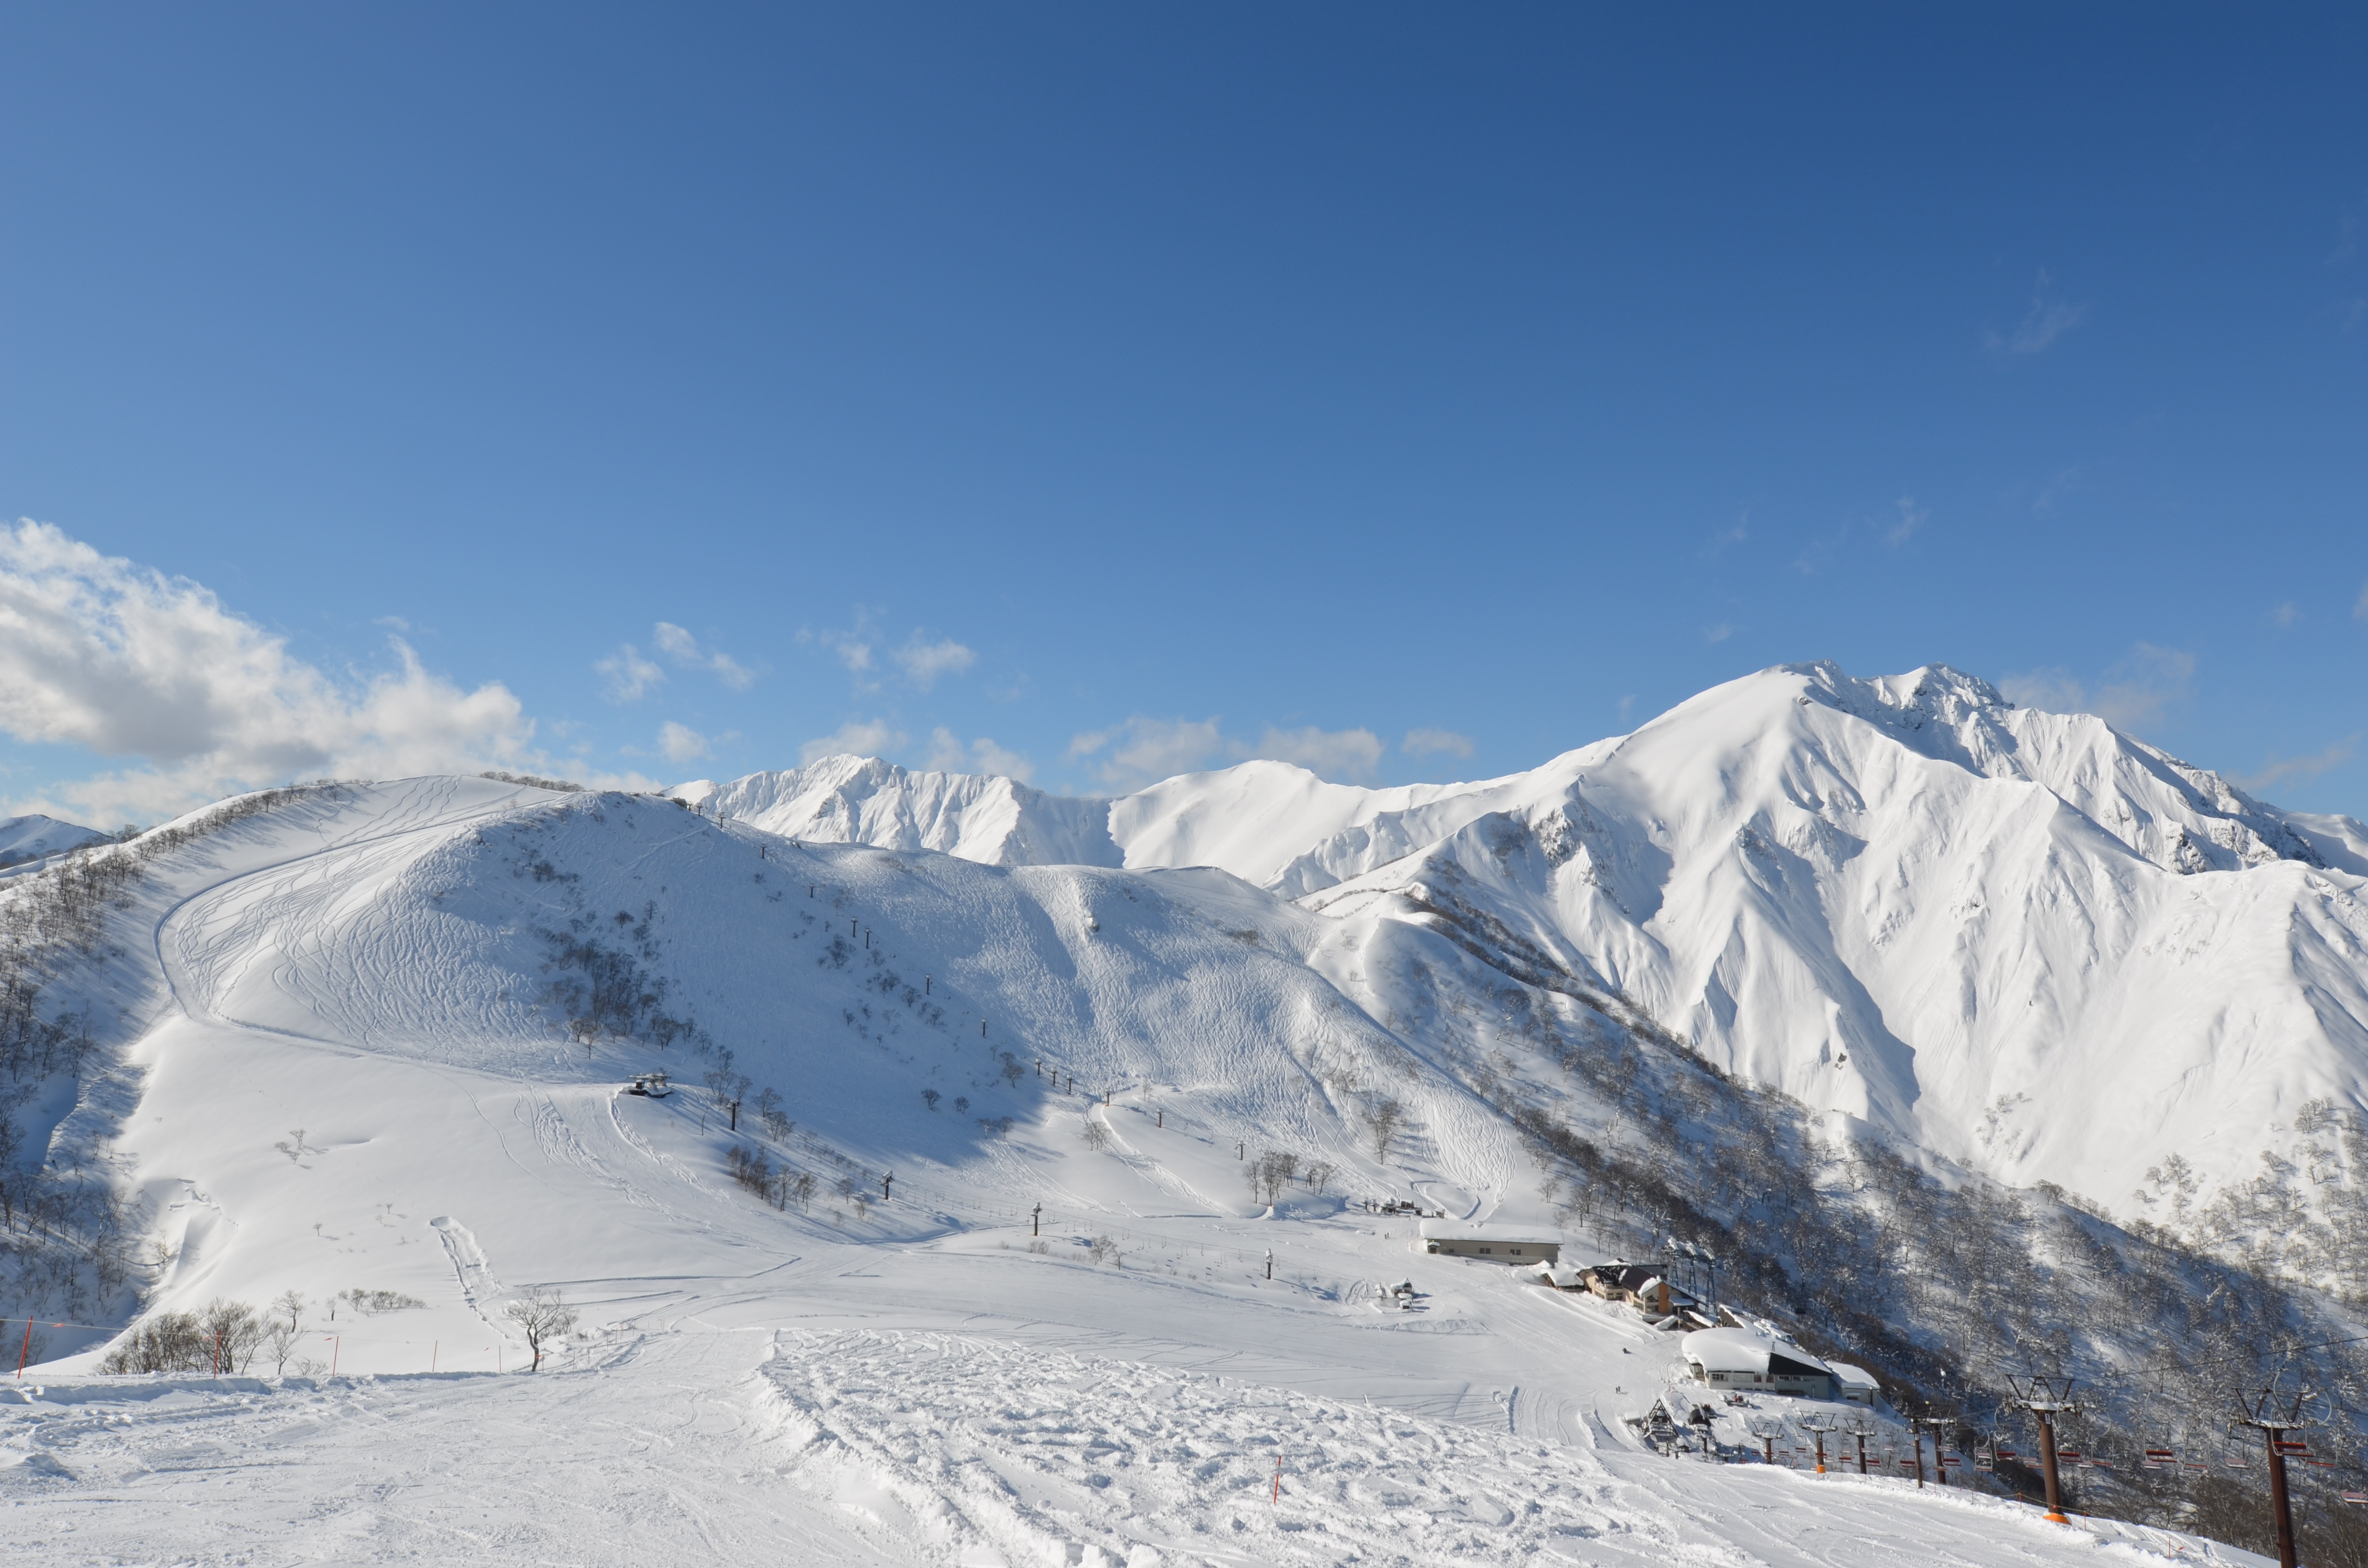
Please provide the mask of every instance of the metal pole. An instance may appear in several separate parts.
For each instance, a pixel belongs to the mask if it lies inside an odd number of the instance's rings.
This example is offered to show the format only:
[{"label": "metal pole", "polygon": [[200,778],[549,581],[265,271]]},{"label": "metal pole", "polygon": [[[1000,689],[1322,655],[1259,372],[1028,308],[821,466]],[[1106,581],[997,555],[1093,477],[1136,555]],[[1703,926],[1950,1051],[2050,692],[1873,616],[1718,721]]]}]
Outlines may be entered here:
[{"label": "metal pole", "polygon": [[2263,1431],[2268,1456],[2271,1493],[2277,1532],[2280,1568],[2298,1568],[2290,1505],[2284,1458],[2279,1448],[2283,1430],[2264,1426]]},{"label": "metal pole", "polygon": [[1041,1236],[1041,1222],[1042,1206],[1039,1202],[1031,1211],[1031,1237]]},{"label": "metal pole", "polygon": [[2039,1426],[2046,1501],[2045,1518],[2052,1522],[2069,1524],[2061,1506],[2056,1442],[2049,1412],[2034,1411]]},{"label": "metal pole", "polygon": [[1911,1426],[1911,1437],[1914,1448],[1918,1489],[1923,1489],[1925,1483],[1924,1470],[1921,1453],[1921,1427]]}]

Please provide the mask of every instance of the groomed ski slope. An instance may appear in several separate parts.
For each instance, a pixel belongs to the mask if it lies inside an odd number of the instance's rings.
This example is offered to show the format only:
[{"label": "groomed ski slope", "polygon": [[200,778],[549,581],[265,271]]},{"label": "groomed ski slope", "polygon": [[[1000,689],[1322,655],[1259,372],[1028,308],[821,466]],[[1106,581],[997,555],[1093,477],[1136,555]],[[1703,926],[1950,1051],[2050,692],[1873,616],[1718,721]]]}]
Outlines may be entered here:
[{"label": "groomed ski slope", "polygon": [[[1542,1218],[1530,1170],[1486,1114],[1325,976],[1371,961],[1375,929],[1310,915],[1222,873],[981,866],[926,852],[797,847],[649,799],[565,797],[475,779],[425,779],[331,791],[233,824],[157,863],[122,918],[147,933],[89,983],[135,1033],[141,1094],[113,1143],[118,1176],[148,1199],[151,1311],[299,1291],[312,1303],[302,1372],[285,1379],[97,1379],[97,1343],[34,1369],[0,1405],[0,1559],[42,1562],[578,1562],[993,1563],[2032,1563],[2157,1560],[2178,1540],[2046,1526],[2022,1506],[1883,1479],[1671,1461],[1643,1452],[1622,1421],[1661,1392],[1674,1345],[1626,1313],[1473,1261],[1422,1256],[1408,1221],[1370,1217],[1338,1196],[1415,1196],[1460,1215]],[[894,1171],[894,1198],[860,1205],[826,1182],[808,1210],[766,1205],[727,1177],[728,1134],[701,1097],[622,1096],[629,1070],[700,1067],[689,1048],[568,1040],[553,989],[586,973],[558,956],[594,937],[639,966],[624,1004],[696,1025],[798,1122],[768,1154],[860,1185]],[[580,1331],[531,1377],[506,1305],[553,1287],[583,1312]],[[1253,1203],[1237,1156],[1277,1147],[1340,1165],[1328,1191]],[[1355,1074],[1403,1096],[1410,1130],[1383,1163],[1353,1115]],[[324,1314],[346,1290],[393,1292],[422,1305]]]}]

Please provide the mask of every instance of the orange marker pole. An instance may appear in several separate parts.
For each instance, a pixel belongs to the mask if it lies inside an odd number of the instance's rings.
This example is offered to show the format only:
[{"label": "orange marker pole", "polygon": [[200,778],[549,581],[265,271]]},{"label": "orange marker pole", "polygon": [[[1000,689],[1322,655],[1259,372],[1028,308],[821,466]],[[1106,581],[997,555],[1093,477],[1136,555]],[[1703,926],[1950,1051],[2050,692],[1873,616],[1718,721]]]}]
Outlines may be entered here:
[{"label": "orange marker pole", "polygon": [[1279,1505],[1280,1486],[1280,1482],[1281,1471],[1281,1464],[1279,1453],[1276,1458],[1276,1471],[1273,1483],[1273,1502]]},{"label": "orange marker pole", "polygon": [[20,1351],[20,1358],[16,1375],[17,1379],[21,1380],[22,1371],[29,1354],[29,1339],[34,1321],[28,1316],[26,1325],[24,1339]]}]

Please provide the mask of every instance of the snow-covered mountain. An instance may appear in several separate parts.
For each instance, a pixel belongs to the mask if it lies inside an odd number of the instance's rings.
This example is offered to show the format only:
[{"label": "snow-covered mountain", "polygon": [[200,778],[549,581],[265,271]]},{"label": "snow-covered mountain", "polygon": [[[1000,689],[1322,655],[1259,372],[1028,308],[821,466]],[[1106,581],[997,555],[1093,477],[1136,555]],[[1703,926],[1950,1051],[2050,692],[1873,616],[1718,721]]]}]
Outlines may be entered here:
[{"label": "snow-covered mountain", "polygon": [[2316,1101],[2368,1105],[2368,831],[2353,819],[2285,813],[2093,718],[2016,707],[1982,681],[1941,666],[1870,681],[1816,664],[1770,669],[1706,692],[1632,733],[1570,752],[1531,772],[1472,784],[1358,790],[1274,761],[1178,778],[1110,802],[1057,801],[1020,787],[844,758],[695,791],[709,810],[801,839],[929,846],[1003,865],[1066,858],[1141,868],[1212,865],[1326,915],[1362,911],[1456,929],[1523,975],[1560,974],[1622,994],[1722,1068],[1860,1119],[2018,1186],[2046,1179],[2144,1215],[2178,1197],[2145,1175],[2176,1152],[2210,1188],[2256,1175],[2260,1153]]},{"label": "snow-covered mountain", "polygon": [[0,867],[12,866],[108,840],[109,835],[40,814],[28,814],[0,820]]},{"label": "snow-covered mountain", "polygon": [[[2180,1096],[1998,1101],[1981,1053],[2014,1051],[2143,1090],[2157,1039],[2109,1076],[2112,1012],[2215,997],[2221,1036],[2169,1039],[2226,1097],[2262,1076],[2337,1103],[2294,1109],[2295,1136],[2328,1138],[2283,1224],[2256,1192],[2246,1213],[2289,1240],[2318,1211],[2334,1284],[2368,1288],[2368,1156],[2346,1000],[2302,1046],[2258,1035],[2249,1075],[2212,1044],[2288,1005],[2277,955],[2321,963],[2309,999],[2357,994],[2358,826],[2286,817],[2089,720],[2024,712],[1949,671],[1870,683],[1812,668],[1763,673],[1527,774],[1477,784],[1356,791],[1264,762],[1096,803],[855,758],[655,798],[444,777],[244,796],[0,888],[0,1283],[40,1370],[0,1413],[0,1483],[41,1504],[20,1538],[54,1555],[435,1555],[461,1532],[474,1558],[938,1562],[2071,1562],[2097,1551],[2001,1501],[1914,1493],[1900,1424],[1877,1411],[1871,1441],[1892,1482],[1668,1462],[1653,1434],[1699,1392],[1637,1313],[1440,1256],[1362,1199],[1559,1230],[1577,1256],[1653,1256],[1678,1236],[1718,1253],[1720,1299],[1875,1370],[1901,1397],[1950,1396],[2036,1354],[2100,1381],[2091,1445],[2127,1445],[2138,1403],[2110,1369],[2148,1366],[2146,1410],[2217,1407],[2214,1375],[2286,1337],[2348,1377],[2340,1305],[1979,1178],[2136,1162],[2169,1126],[2212,1127]],[[287,1316],[244,1383],[211,1387],[204,1314],[245,1303]],[[1711,1447],[1809,1461],[1796,1405],[1710,1409]],[[584,1321],[546,1346],[571,1379],[505,1380],[530,1352],[513,1311],[558,1290]],[[174,1479],[200,1447],[250,1483],[233,1524],[188,1509]],[[97,1378],[105,1355],[181,1368],[157,1384]],[[621,1092],[649,1070],[675,1075],[671,1098]]]}]

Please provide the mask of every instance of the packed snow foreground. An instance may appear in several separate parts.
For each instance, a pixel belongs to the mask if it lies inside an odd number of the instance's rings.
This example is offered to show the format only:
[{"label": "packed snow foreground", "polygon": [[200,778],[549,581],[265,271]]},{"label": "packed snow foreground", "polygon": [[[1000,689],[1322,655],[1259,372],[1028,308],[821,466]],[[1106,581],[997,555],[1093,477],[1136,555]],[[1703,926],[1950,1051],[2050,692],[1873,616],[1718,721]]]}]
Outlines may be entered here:
[{"label": "packed snow foreground", "polygon": [[[1710,1461],[1748,1444],[1806,1452],[1799,1400],[1713,1393],[1644,1312],[1489,1259],[1426,1251],[1417,1211],[1563,1235],[1565,1264],[1603,1244],[1503,1092],[1578,1106],[1524,1038],[1600,1043],[1678,1028],[1704,1056],[1843,1112],[1833,1136],[1934,1149],[1987,1179],[2123,1170],[2223,1132],[2130,1063],[2113,1137],[2004,1103],[2014,1053],[2099,1079],[2085,1026],[2186,977],[2144,953],[2209,945],[2259,988],[2259,1011],[2161,1044],[2238,1121],[2361,1084],[2358,824],[2289,818],[2048,716],[2017,716],[1944,671],[1879,687],[1816,670],[1770,672],[1713,695],[1690,741],[1645,732],[1493,785],[1351,792],[1262,763],[1083,812],[1009,785],[839,764],[835,786],[780,774],[665,800],[447,777],[276,791],[0,891],[20,968],[44,983],[17,1024],[16,1104],[9,1289],[38,1309],[30,1366],[0,1399],[0,1555],[41,1562],[789,1562],[991,1565],[1434,1562],[1970,1564],[2251,1558],[2151,1528],[2046,1525],[2028,1505],[1907,1475],[1905,1428],[1873,1411],[1879,1473]],[[108,1377],[98,1369],[173,1313],[236,1343],[233,1367]],[[2276,973],[2310,943],[2315,1025],[2267,1066],[2220,1074],[2228,1030],[2300,1028]],[[2025,860],[2037,855],[2082,910],[2001,894]],[[1678,1458],[1655,1424],[1714,1402],[1710,1437]],[[537,1373],[518,1308],[564,1301]],[[2123,968],[2046,967],[2075,929]]]}]

